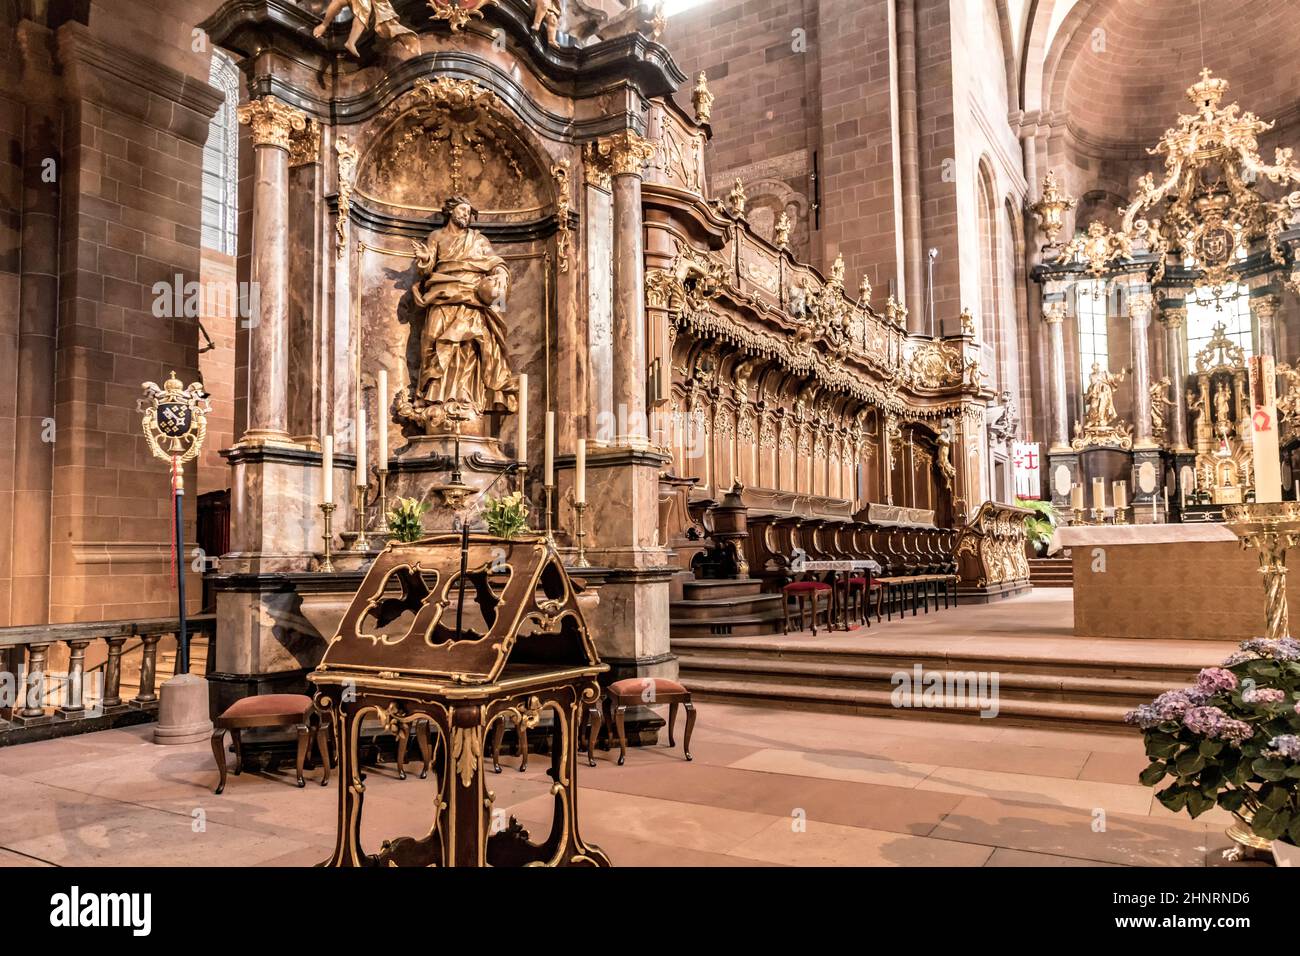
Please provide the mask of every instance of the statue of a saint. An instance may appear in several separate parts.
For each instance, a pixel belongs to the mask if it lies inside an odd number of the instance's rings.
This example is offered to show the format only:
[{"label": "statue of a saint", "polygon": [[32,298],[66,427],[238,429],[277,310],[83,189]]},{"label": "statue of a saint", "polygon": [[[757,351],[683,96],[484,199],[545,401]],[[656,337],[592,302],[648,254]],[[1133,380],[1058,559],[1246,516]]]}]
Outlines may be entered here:
[{"label": "statue of a saint", "polygon": [[1166,419],[1166,408],[1174,406],[1174,402],[1168,398],[1168,390],[1170,386],[1170,378],[1162,377],[1150,386],[1151,416],[1153,435],[1162,440],[1166,437],[1168,426]]},{"label": "statue of a saint", "polygon": [[1231,426],[1230,395],[1226,382],[1220,381],[1216,389],[1214,397],[1214,424],[1221,433],[1226,435]]},{"label": "statue of a saint", "polygon": [[506,328],[500,313],[509,286],[509,273],[503,259],[496,255],[488,239],[470,226],[475,212],[469,201],[454,195],[443,204],[448,224],[430,234],[426,242],[413,242],[418,277],[412,290],[415,303],[426,312],[421,342],[419,375],[412,394],[398,400],[398,418],[423,425],[429,432],[448,422],[472,422],[494,407],[517,410],[517,384],[505,360]]},{"label": "statue of a saint", "polygon": [[1124,380],[1128,370],[1122,370],[1114,374],[1102,371],[1098,363],[1094,362],[1091,367],[1089,382],[1085,395],[1086,411],[1085,424],[1104,427],[1114,423],[1118,418],[1114,403],[1114,393],[1118,384]]}]

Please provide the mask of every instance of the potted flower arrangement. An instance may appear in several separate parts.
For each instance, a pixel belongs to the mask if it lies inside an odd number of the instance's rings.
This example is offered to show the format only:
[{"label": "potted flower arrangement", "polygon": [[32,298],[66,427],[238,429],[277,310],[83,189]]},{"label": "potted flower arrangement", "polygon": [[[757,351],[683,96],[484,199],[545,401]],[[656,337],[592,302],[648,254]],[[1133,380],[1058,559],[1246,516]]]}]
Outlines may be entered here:
[{"label": "potted flower arrangement", "polygon": [[1126,715],[1125,721],[1142,729],[1150,764],[1138,777],[1144,785],[1155,787],[1168,780],[1168,785],[1156,795],[1162,804],[1176,812],[1185,809],[1193,819],[1216,805],[1228,810],[1260,838],[1273,841],[1274,856],[1280,866],[1300,866],[1300,641],[1288,638],[1247,640],[1221,666],[1202,669],[1193,687],[1169,691]]},{"label": "potted flower arrangement", "polygon": [[424,536],[422,521],[424,515],[429,509],[429,504],[422,500],[409,497],[407,498],[398,498],[394,507],[390,509],[387,515],[388,528],[393,537],[404,543],[416,541]]},{"label": "potted flower arrangement", "polygon": [[528,504],[521,492],[516,491],[511,494],[488,498],[483,510],[483,516],[490,533],[498,537],[509,539],[528,530],[527,520],[529,513]]}]

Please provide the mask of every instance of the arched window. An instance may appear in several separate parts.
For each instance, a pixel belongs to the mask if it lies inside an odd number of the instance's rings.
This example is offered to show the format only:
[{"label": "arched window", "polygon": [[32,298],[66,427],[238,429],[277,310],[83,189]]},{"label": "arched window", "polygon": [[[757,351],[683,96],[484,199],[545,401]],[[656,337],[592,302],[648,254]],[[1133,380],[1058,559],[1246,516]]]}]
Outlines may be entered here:
[{"label": "arched window", "polygon": [[1003,387],[1004,370],[1001,360],[1002,327],[999,288],[1000,273],[995,203],[993,197],[992,177],[986,165],[982,161],[979,166],[977,182],[980,308],[980,336],[983,342],[985,366],[990,370],[991,385],[996,389]]},{"label": "arched window", "polygon": [[1222,323],[1227,337],[1242,347],[1247,358],[1253,354],[1252,320],[1249,305],[1249,290],[1238,283],[1230,283],[1224,287],[1217,299],[1209,289],[1197,289],[1187,298],[1187,317],[1186,328],[1189,357],[1194,357],[1205,345],[1213,334],[1215,326]]},{"label": "arched window", "polygon": [[1079,344],[1080,382],[1086,388],[1094,362],[1103,371],[1109,371],[1107,328],[1109,305],[1106,284],[1103,280],[1090,280],[1076,283],[1076,313]]},{"label": "arched window", "polygon": [[238,122],[236,112],[239,95],[239,73],[231,57],[214,49],[210,66],[210,84],[224,95],[224,100],[211,121],[203,155],[202,198],[202,242],[204,246],[229,255],[236,255],[238,176]]}]

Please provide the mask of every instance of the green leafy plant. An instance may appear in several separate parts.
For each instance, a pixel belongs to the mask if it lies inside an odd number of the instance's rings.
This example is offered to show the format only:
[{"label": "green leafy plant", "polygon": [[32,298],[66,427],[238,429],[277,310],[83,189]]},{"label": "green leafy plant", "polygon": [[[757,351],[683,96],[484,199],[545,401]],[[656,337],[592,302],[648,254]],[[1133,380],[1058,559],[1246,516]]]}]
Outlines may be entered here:
[{"label": "green leafy plant", "polygon": [[396,504],[387,514],[388,527],[393,536],[401,542],[413,542],[424,536],[422,521],[424,515],[429,509],[429,504],[422,500],[409,497],[396,499]]},{"label": "green leafy plant", "polygon": [[521,493],[517,491],[507,495],[488,498],[483,510],[484,520],[491,534],[508,539],[528,530],[528,504]]},{"label": "green leafy plant", "polygon": [[1149,765],[1139,776],[1140,783],[1154,788],[1169,778],[1170,784],[1156,794],[1161,803],[1175,812],[1185,809],[1194,818],[1217,804],[1237,816],[1262,838],[1300,846],[1300,641],[1291,638],[1271,639],[1260,638],[1247,641],[1219,667],[1202,669],[1193,687],[1169,691],[1126,715],[1125,721],[1142,728]]},{"label": "green leafy plant", "polygon": [[1033,511],[1034,515],[1026,516],[1025,521],[1026,535],[1038,554],[1045,553],[1049,545],[1057,523],[1056,508],[1048,501],[1018,498],[1014,501],[1016,506]]}]

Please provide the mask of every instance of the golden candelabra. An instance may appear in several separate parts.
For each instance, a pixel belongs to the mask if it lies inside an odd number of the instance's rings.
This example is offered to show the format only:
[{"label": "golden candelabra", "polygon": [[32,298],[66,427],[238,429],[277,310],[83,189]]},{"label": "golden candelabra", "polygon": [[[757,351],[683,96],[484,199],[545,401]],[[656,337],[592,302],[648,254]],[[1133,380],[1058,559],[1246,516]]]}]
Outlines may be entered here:
[{"label": "golden candelabra", "polygon": [[1125,525],[1128,523],[1127,518],[1127,507],[1122,508],[1117,506],[1113,511],[1113,524],[1118,525]]},{"label": "golden candelabra", "polygon": [[368,551],[370,546],[366,537],[365,526],[365,500],[367,485],[361,484],[355,486],[355,531],[356,535],[353,545],[355,551]]},{"label": "golden candelabra", "polygon": [[388,468],[384,466],[377,466],[376,473],[378,478],[379,506],[379,514],[376,531],[383,537],[387,537],[389,530],[387,515],[387,501],[386,484]]},{"label": "golden candelabra", "polygon": [[324,531],[323,535],[324,545],[324,557],[318,568],[319,572],[333,572],[335,569],[332,562],[332,515],[337,506],[332,502],[322,502],[319,506],[324,518]]},{"label": "golden candelabra", "polygon": [[551,549],[555,549],[556,545],[553,535],[553,520],[552,499],[555,488],[555,484],[544,484],[543,511],[544,527],[544,540]]},{"label": "golden candelabra", "polygon": [[576,557],[571,566],[581,568],[591,567],[585,555],[585,547],[584,540],[587,533],[584,529],[584,514],[588,504],[584,501],[574,501],[572,505],[575,515],[575,533],[577,552]]}]

